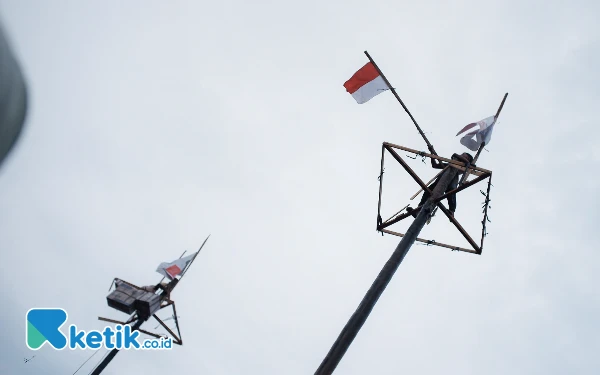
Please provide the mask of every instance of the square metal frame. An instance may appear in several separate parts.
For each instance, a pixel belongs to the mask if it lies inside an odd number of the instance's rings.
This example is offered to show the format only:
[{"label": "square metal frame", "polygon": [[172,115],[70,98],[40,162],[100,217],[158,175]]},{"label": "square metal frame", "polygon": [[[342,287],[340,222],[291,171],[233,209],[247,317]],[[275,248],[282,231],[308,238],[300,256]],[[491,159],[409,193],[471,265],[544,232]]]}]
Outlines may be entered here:
[{"label": "square metal frame", "polygon": [[[472,249],[446,244],[431,240],[417,238],[417,241],[431,245],[438,246],[464,252],[481,255],[486,231],[487,212],[489,204],[489,196],[491,184],[492,171],[482,168],[465,164],[461,162],[386,142],[382,143],[382,151],[380,175],[379,180],[380,181],[378,207],[377,224],[377,231],[402,237],[406,234],[389,230],[388,227],[412,215],[408,213],[404,213],[398,216],[399,212],[384,222],[381,217],[381,210],[383,183],[384,162],[386,150],[394,157],[419,185],[424,192],[432,193],[428,187],[394,149],[397,149],[412,153],[422,157],[427,157],[441,161],[447,162],[449,167],[458,169],[466,174],[472,174],[478,177],[461,185],[449,192],[436,199],[435,202],[437,206],[449,219],[472,247]],[[441,201],[452,194],[455,194],[484,180],[488,178],[488,183],[482,228],[481,240],[479,246],[444,205]],[[419,206],[412,212],[419,212],[423,206]]]}]

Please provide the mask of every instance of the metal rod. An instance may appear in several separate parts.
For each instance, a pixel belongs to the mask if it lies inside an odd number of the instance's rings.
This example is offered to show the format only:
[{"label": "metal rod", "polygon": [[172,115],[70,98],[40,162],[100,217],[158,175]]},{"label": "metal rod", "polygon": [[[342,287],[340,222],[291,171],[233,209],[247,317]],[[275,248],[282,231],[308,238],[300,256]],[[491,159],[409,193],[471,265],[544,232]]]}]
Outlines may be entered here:
[{"label": "metal rod", "polygon": [[116,283],[116,279],[117,280],[122,283],[126,284],[134,288],[138,289],[142,289],[142,288],[136,285],[129,282],[125,281],[121,279],[115,278],[114,280]]},{"label": "metal rod", "polygon": [[408,165],[393,149],[386,145],[386,148],[392,155],[405,169],[408,172],[424,191],[427,191],[431,195],[431,191],[428,187]]},{"label": "metal rod", "polygon": [[[419,238],[417,238],[416,241],[428,244],[429,245],[442,247],[458,251],[466,252],[474,254],[478,254],[476,250],[471,249],[467,249],[462,247],[456,246],[451,245],[435,241],[428,240]],[[386,229],[382,229],[381,231],[388,234],[395,235],[400,237],[404,237],[406,235],[405,234],[393,231]]]},{"label": "metal rod", "polygon": [[[428,181],[426,185],[429,185],[430,184],[446,170],[449,166],[445,166],[443,169],[430,180]],[[421,189],[411,197],[410,200],[412,200],[418,196],[423,190],[424,189]]]},{"label": "metal rod", "polygon": [[435,150],[423,132],[410,112],[397,93],[383,73],[367,51],[364,51],[365,54],[381,76],[384,81],[393,94],[409,116],[419,132],[425,141],[429,150],[433,154],[437,155]]},{"label": "metal rod", "polygon": [[355,311],[315,373],[315,375],[331,375],[339,363],[368,317],[379,298],[389,283],[394,274],[415,241],[425,224],[435,205],[434,200],[444,192],[448,185],[458,172],[455,168],[448,168],[441,177],[430,198],[409,228],[406,234],[402,239]]},{"label": "metal rod", "polygon": [[[386,223],[397,216],[398,214],[408,207],[410,206],[408,205],[407,205],[404,207],[389,218],[385,221],[380,224],[381,225]],[[379,227],[378,225],[378,229],[379,231]]]},{"label": "metal rod", "polygon": [[[420,156],[430,157],[430,158],[446,162],[457,168],[462,171],[465,171],[465,163],[452,159],[441,157],[437,155],[434,155],[402,146],[387,142],[384,142],[383,144],[392,148],[398,149],[416,154]],[[492,171],[482,168],[472,166],[469,168],[479,172],[488,173]]]},{"label": "metal rod", "polygon": [[178,337],[180,345],[182,345],[182,337],[180,329],[178,322],[177,314],[176,310],[175,303],[173,303],[172,306],[173,311],[175,318],[174,318],[179,337]]},{"label": "metal rod", "polygon": [[504,105],[508,95],[506,92],[501,103],[499,107],[495,116],[496,121]]},{"label": "metal rod", "polygon": [[179,280],[181,280],[187,271],[191,266],[201,250],[209,238],[210,236],[210,234],[209,234],[192,259],[185,269],[183,270]]},{"label": "metal rod", "polygon": [[165,323],[155,314],[153,314],[153,317],[158,321],[161,326],[167,330],[170,335],[177,341],[180,341],[180,339]]},{"label": "metal rod", "polygon": [[144,330],[140,328],[138,328],[138,331],[150,336],[160,339],[161,338],[167,338],[166,335],[161,335]]},{"label": "metal rod", "polygon": [[381,212],[382,192],[382,184],[384,169],[384,163],[385,147],[382,146],[381,163],[380,167],[379,186],[379,193],[378,208],[377,225],[379,226],[381,223]]},{"label": "metal rod", "polygon": [[[390,153],[403,167],[419,185],[421,189],[426,191],[430,194],[432,193],[430,189],[410,167],[395,150],[385,143],[384,142],[384,146]],[[389,221],[384,224],[383,223],[378,226],[378,230],[389,226],[403,219],[410,214],[404,214]],[[453,170],[457,171],[456,169]]]},{"label": "metal rod", "polygon": [[481,243],[479,253],[480,255],[482,252],[484,239],[485,235],[486,227],[487,214],[489,202],[489,197],[491,185],[491,180],[492,178],[490,174],[490,178],[488,182],[488,186],[486,196],[486,202],[484,210],[484,217],[482,223],[482,232]]},{"label": "metal rod", "polygon": [[462,234],[478,253],[480,252],[480,248],[466,231],[450,212],[441,202],[436,202],[437,206],[444,212],[449,219],[456,227],[459,231]]},{"label": "metal rod", "polygon": [[378,228],[378,230],[382,231],[381,230],[390,226],[398,222],[403,220],[408,217],[411,216],[413,212],[419,212],[422,208],[422,206],[418,206],[418,207],[412,210],[414,211],[410,213],[408,213],[408,212],[398,216],[386,222],[381,224]]},{"label": "metal rod", "polygon": [[440,197],[438,201],[441,201],[451,195],[459,192],[491,176],[491,174],[484,174],[480,176],[455,189],[454,189]]}]

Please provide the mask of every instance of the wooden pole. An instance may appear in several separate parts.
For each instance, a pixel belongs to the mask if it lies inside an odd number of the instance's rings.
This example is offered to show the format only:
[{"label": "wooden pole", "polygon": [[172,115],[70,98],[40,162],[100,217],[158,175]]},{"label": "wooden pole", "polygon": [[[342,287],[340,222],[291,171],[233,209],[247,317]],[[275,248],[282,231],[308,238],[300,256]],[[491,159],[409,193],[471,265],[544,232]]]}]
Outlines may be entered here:
[{"label": "wooden pole", "polygon": [[437,155],[434,149],[412,115],[395,90],[372,58],[367,51],[364,51],[365,54],[381,76],[384,81],[388,87],[392,92],[398,101],[407,113],[416,127],[419,132],[425,141],[430,152],[433,154]]},{"label": "wooden pole", "polygon": [[454,168],[448,168],[442,175],[437,185],[429,198],[411,225],[386,264],[384,266],[354,313],[336,340],[328,353],[315,373],[315,375],[331,375],[334,371],[361,328],[364,324],[379,298],[389,283],[395,272],[417,238],[419,234],[436,204],[435,199],[442,195],[451,181],[459,171]]}]

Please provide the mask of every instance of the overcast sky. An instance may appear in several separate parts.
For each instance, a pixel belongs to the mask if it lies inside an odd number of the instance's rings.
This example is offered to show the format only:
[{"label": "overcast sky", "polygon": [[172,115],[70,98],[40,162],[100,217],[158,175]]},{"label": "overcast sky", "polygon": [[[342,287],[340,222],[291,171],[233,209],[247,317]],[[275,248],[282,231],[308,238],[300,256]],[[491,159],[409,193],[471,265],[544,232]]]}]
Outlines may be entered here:
[{"label": "overcast sky", "polygon": [[[466,124],[494,115],[505,92],[510,93],[491,140],[478,165],[493,171],[489,232],[481,256],[414,245],[340,364],[335,374],[597,374],[600,369],[600,257],[596,235],[599,223],[597,121],[600,80],[599,1],[419,1],[218,1],[54,1],[0,0],[0,16],[27,79],[31,103],[23,135],[0,171],[0,247],[2,258],[2,374],[71,374],[93,353],[89,351],[55,351],[47,345],[35,354],[25,346],[25,313],[32,307],[66,308],[70,323],[86,330],[104,328],[97,316],[126,320],[126,316],[106,305],[107,290],[114,276],[142,286],[161,280],[155,266],[197,249],[208,234],[212,235],[187,277],[171,296],[177,303],[184,345],[166,353],[122,351],[103,374],[313,374],[400,239],[375,232],[381,143],[386,141],[421,150],[427,149],[409,118],[389,91],[359,106],[341,85],[372,55],[442,156],[466,150],[455,135]],[[419,187],[388,157],[384,182],[384,217],[402,208]],[[482,184],[460,194],[456,216],[477,239],[480,235]],[[420,236],[464,245],[447,219],[439,214]],[[427,180],[436,173],[419,160],[410,161]],[[88,374],[105,351],[94,356],[77,374]]]}]

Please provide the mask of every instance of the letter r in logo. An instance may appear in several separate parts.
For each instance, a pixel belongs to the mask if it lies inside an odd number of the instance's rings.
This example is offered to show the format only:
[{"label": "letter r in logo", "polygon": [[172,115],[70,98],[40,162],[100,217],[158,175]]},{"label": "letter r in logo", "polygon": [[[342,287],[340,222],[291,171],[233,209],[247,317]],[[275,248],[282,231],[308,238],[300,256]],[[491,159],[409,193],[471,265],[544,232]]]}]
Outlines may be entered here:
[{"label": "letter r in logo", "polygon": [[65,348],[67,344],[67,340],[65,336],[59,329],[67,321],[67,314],[65,310],[58,308],[37,308],[28,310],[26,317],[26,343],[29,349],[36,350],[40,349],[47,341],[55,348],[59,350]]}]

